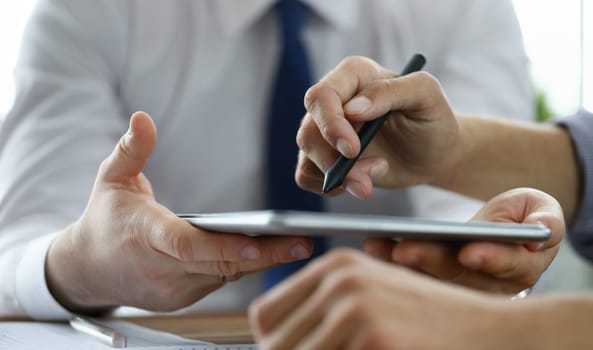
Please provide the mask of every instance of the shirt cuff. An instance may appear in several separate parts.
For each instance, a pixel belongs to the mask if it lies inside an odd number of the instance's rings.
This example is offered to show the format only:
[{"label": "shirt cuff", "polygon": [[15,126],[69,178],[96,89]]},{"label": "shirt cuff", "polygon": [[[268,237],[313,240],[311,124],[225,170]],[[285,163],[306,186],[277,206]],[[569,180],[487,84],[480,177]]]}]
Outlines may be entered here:
[{"label": "shirt cuff", "polygon": [[56,236],[57,235],[54,234],[41,237],[30,242],[25,249],[23,256],[17,267],[16,274],[16,295],[20,305],[30,317],[39,320],[63,320],[71,318],[72,314],[57,302],[49,290],[46,282],[45,269],[45,264],[46,258],[49,248]]},{"label": "shirt cuff", "polygon": [[571,233],[576,234],[584,234],[590,236],[593,232],[593,215],[590,214],[593,209],[593,152],[590,151],[593,149],[593,139],[591,136],[593,128],[593,114],[581,110],[576,115],[559,120],[558,123],[566,128],[571,135],[575,149],[577,159],[582,175],[582,182],[581,199],[576,217],[571,229]]}]

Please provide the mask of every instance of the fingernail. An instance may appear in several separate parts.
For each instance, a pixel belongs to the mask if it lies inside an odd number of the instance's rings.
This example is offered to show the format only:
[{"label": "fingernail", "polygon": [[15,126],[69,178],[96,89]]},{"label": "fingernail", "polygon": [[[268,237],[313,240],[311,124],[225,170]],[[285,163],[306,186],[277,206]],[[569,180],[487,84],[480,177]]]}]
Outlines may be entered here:
[{"label": "fingernail", "polygon": [[310,254],[307,250],[301,243],[298,243],[292,247],[291,252],[292,257],[300,260],[303,259],[307,258]]},{"label": "fingernail", "polygon": [[355,182],[350,182],[345,185],[345,188],[350,194],[359,199],[363,199],[364,197],[364,191],[362,187],[359,183]]},{"label": "fingernail", "polygon": [[360,114],[364,112],[370,108],[372,104],[371,100],[368,97],[364,96],[358,96],[348,102],[344,107],[344,111],[348,114]]},{"label": "fingernail", "polygon": [[479,255],[466,262],[464,265],[466,268],[474,270],[478,270],[482,267],[484,259],[483,256]]},{"label": "fingernail", "polygon": [[350,158],[353,157],[352,152],[353,154],[352,148],[349,142],[342,138],[341,138],[337,140],[336,146],[339,152],[343,155]]},{"label": "fingernail", "polygon": [[409,266],[413,267],[419,264],[421,259],[420,252],[416,251],[403,251],[399,249],[394,249],[392,252],[391,257],[393,261],[403,265]]},{"label": "fingernail", "polygon": [[545,244],[545,242],[539,242],[535,243],[528,243],[530,250],[534,251],[538,251],[542,249]]},{"label": "fingernail", "polygon": [[388,165],[384,162],[380,162],[372,167],[370,171],[370,175],[373,180],[377,179],[383,176],[387,173],[388,169]]},{"label": "fingernail", "polygon": [[415,266],[420,262],[420,258],[418,254],[412,254],[408,256],[407,256],[403,259],[402,263],[411,266]]},{"label": "fingernail", "polygon": [[241,255],[245,258],[250,260],[254,260],[259,258],[261,255],[261,253],[259,249],[253,246],[247,246],[241,251]]}]

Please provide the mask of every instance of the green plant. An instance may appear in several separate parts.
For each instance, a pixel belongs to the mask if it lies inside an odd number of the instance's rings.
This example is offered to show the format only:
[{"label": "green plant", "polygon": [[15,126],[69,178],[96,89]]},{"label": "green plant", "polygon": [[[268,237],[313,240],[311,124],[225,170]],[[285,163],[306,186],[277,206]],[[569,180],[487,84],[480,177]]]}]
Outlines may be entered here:
[{"label": "green plant", "polygon": [[540,89],[536,90],[535,98],[536,120],[539,122],[545,122],[549,120],[553,117],[555,113],[554,113],[549,105],[548,98],[545,92]]}]

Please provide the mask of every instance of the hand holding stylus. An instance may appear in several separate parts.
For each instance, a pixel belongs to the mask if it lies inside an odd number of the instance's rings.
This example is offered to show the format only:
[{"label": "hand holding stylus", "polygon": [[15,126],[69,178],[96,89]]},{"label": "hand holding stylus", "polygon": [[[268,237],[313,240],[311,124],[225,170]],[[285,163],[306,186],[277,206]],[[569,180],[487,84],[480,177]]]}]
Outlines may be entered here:
[{"label": "hand holding stylus", "polygon": [[[390,112],[386,112],[383,116],[363,124],[358,132],[361,146],[358,155],[352,158],[349,158],[343,155],[339,157],[336,161],[326,173],[324,179],[322,191],[324,195],[340,186],[341,186],[346,176],[365,149],[380,129],[389,116]],[[401,72],[401,76],[421,70],[426,61],[423,55],[416,53]]]},{"label": "hand holding stylus", "polygon": [[[299,160],[295,178],[300,187],[316,193],[329,192],[333,195],[346,190],[358,198],[368,198],[371,194],[373,186],[394,188],[435,181],[451,167],[457,155],[453,152],[458,141],[458,128],[456,120],[438,81],[427,72],[409,73],[419,69],[425,61],[417,55],[403,72],[411,74],[400,76],[382,67],[370,59],[359,57],[348,57],[318,83],[309,89],[305,98],[307,113],[296,138],[300,149]],[[356,131],[360,123],[365,123],[359,132],[360,138]],[[341,184],[339,180],[345,175]]]}]

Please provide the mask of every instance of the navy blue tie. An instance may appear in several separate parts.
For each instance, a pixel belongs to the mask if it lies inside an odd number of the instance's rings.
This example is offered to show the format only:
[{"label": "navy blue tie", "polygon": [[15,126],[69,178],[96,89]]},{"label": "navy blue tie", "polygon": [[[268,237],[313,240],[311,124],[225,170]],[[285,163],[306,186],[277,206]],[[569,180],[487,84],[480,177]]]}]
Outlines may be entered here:
[{"label": "navy blue tie", "polygon": [[[267,165],[268,205],[270,209],[318,211],[322,210],[322,198],[318,195],[307,192],[299,188],[294,181],[298,150],[295,139],[300,122],[305,112],[303,101],[305,91],[311,84],[311,74],[304,45],[301,40],[301,30],[309,13],[309,9],[298,0],[280,0],[276,6],[276,14],[281,30],[282,48],[278,62],[275,81],[271,93],[271,102],[268,122]],[[309,262],[305,260],[279,266],[266,272],[264,283],[266,290]],[[315,248],[312,257],[322,254],[326,249],[325,239],[316,236],[313,240]]]}]

